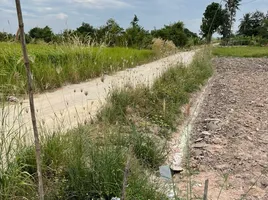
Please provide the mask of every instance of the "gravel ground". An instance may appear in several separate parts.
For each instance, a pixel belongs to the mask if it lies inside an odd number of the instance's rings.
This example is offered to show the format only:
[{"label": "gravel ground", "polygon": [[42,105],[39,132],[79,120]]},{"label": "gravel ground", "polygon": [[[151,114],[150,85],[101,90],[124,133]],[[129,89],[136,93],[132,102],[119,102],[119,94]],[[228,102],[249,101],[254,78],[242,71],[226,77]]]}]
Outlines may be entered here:
[{"label": "gravel ground", "polygon": [[191,134],[191,168],[198,172],[193,178],[193,194],[195,194],[195,200],[202,196],[204,188],[204,181],[209,178],[209,190],[208,199],[236,200],[241,198],[245,194],[244,199],[251,200],[268,200],[268,59],[222,58],[217,58],[213,60],[215,67],[215,75],[209,87],[197,118],[194,124],[193,132]]}]

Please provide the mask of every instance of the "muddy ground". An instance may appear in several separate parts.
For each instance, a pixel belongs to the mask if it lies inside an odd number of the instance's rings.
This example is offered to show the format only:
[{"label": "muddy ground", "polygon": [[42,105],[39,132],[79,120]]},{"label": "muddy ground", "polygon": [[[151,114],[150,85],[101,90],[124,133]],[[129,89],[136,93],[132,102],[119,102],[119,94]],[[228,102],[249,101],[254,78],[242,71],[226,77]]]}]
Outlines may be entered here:
[{"label": "muddy ground", "polygon": [[[208,199],[233,200],[240,199],[255,200],[268,200],[268,59],[264,58],[260,59],[242,58],[218,58],[213,61],[215,68],[215,74],[209,85],[206,95],[201,107],[201,111],[195,121],[191,139],[190,169],[194,174],[191,178],[192,188],[192,199],[200,199],[203,195],[205,179],[209,179],[209,186]],[[185,176],[177,176],[176,181],[180,182],[179,187],[182,191],[186,191],[186,183],[190,180]]]}]

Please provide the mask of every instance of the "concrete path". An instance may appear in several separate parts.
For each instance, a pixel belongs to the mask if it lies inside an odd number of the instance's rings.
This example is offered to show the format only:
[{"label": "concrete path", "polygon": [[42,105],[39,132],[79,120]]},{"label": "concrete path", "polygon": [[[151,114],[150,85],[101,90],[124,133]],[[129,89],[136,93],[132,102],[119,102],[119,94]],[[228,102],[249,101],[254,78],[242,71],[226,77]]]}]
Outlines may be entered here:
[{"label": "concrete path", "polygon": [[[189,51],[176,54],[160,60],[133,68],[118,72],[110,76],[105,76],[104,79],[100,78],[94,79],[87,82],[65,86],[53,92],[49,92],[41,94],[35,96],[35,105],[38,125],[41,132],[51,132],[59,130],[64,131],[75,127],[79,124],[83,124],[91,120],[104,103],[107,96],[110,91],[115,88],[120,88],[128,86],[134,87],[139,84],[143,84],[150,86],[156,78],[160,76],[164,71],[180,62],[188,65],[191,61],[196,51]],[[25,99],[22,103],[14,105],[10,105],[3,108],[0,116],[2,120],[2,129],[6,135],[14,134],[18,136],[23,136],[28,140],[33,138],[32,127],[30,115],[29,101]]]}]

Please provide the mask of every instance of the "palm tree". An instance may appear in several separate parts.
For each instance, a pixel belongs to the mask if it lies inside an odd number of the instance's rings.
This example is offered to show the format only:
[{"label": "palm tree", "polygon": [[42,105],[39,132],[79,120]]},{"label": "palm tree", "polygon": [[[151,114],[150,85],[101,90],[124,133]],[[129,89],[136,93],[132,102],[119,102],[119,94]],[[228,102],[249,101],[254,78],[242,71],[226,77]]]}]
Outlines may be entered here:
[{"label": "palm tree", "polygon": [[251,28],[251,18],[252,14],[251,13],[247,13],[242,17],[244,18],[240,19],[240,23],[238,32],[240,35],[244,35],[248,36],[248,33]]},{"label": "palm tree", "polygon": [[235,22],[236,11],[239,9],[240,3],[242,0],[223,0],[227,3],[225,4],[227,11],[228,11],[230,16],[229,23],[229,27],[230,31],[229,36],[231,35],[232,31],[232,27],[234,20]]}]

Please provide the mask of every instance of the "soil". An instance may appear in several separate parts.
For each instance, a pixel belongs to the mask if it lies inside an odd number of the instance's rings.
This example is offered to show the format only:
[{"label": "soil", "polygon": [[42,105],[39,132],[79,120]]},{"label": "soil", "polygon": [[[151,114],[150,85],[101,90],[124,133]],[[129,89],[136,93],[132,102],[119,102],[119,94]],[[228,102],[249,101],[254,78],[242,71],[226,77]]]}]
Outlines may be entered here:
[{"label": "soil", "polygon": [[[206,179],[209,179],[208,195],[208,199],[233,200],[241,199],[254,200],[268,200],[268,59],[264,58],[217,58],[213,60],[215,68],[215,74],[211,83],[207,91],[199,113],[194,123],[190,141],[190,165],[187,169],[191,169],[191,181],[192,199],[202,199],[204,191],[204,184]],[[181,192],[186,190],[186,182],[189,182],[190,177],[185,175],[176,177],[176,181],[181,182],[178,186]]]}]

